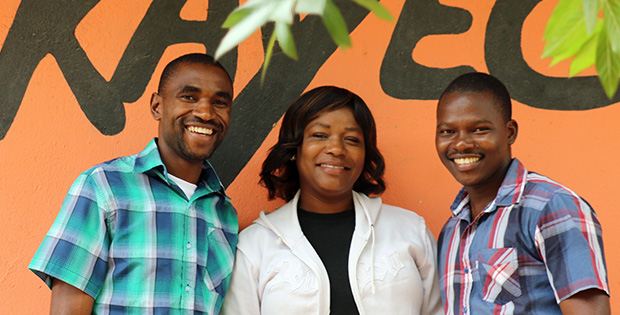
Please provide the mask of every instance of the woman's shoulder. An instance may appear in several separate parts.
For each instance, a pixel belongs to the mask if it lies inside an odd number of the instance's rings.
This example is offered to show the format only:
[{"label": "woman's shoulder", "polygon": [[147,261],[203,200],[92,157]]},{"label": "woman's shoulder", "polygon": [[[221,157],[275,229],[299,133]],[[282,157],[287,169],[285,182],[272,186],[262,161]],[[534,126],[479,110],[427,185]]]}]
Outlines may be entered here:
[{"label": "woman's shoulder", "polygon": [[270,233],[270,229],[266,223],[264,218],[270,214],[270,212],[262,211],[257,219],[256,219],[248,226],[242,230],[239,234],[239,242],[246,239],[250,239],[262,236],[268,236]]},{"label": "woman's shoulder", "polygon": [[283,229],[290,225],[293,219],[290,208],[287,204],[271,212],[263,211],[260,213],[258,218],[253,221],[254,222],[244,229],[239,234],[239,243],[244,244],[248,243],[253,244],[259,244],[266,241],[278,239]]},{"label": "woman's shoulder", "polygon": [[374,223],[375,228],[378,236],[382,236],[392,238],[397,238],[405,241],[409,244],[418,244],[413,247],[420,249],[433,248],[435,239],[428,227],[424,218],[413,211],[400,207],[387,204],[382,204],[381,209]]},{"label": "woman's shoulder", "polygon": [[425,219],[412,210],[407,209],[397,206],[387,204],[383,203],[381,207],[380,218],[384,220],[399,222],[402,224],[411,225],[411,224],[422,225],[426,226]]}]

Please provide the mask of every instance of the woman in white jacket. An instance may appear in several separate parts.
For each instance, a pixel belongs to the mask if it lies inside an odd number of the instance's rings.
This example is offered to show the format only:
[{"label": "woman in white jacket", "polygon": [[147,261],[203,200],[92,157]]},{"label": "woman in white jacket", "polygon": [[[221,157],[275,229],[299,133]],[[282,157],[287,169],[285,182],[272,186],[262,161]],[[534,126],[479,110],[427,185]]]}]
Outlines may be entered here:
[{"label": "woman in white jacket", "polygon": [[436,246],[434,238],[427,228],[423,218],[411,211],[383,204],[379,197],[369,198],[386,190],[383,179],[384,165],[383,158],[377,148],[375,122],[369,109],[361,98],[348,90],[325,85],[306,92],[291,105],[284,116],[277,144],[272,147],[261,172],[261,181],[268,190],[270,199],[278,197],[289,202],[269,215],[263,212],[253,224],[240,233],[231,284],[222,309],[223,314],[369,314],[442,314],[436,266]]}]

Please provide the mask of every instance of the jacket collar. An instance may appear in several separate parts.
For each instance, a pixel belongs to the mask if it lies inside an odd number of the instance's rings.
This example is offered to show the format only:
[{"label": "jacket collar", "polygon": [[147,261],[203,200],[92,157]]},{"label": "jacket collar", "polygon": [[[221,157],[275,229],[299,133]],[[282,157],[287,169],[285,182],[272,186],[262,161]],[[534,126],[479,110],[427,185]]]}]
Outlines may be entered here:
[{"label": "jacket collar", "polygon": [[[262,212],[256,222],[261,225],[271,230],[279,236],[289,247],[293,248],[298,242],[304,238],[299,221],[297,213],[297,206],[299,199],[300,191],[298,191],[293,199],[275,211],[271,213]],[[353,196],[356,221],[356,225],[355,229],[365,235],[370,232],[370,227],[375,221],[380,211],[382,203],[381,198],[377,197],[370,198],[364,194],[353,191]]]}]

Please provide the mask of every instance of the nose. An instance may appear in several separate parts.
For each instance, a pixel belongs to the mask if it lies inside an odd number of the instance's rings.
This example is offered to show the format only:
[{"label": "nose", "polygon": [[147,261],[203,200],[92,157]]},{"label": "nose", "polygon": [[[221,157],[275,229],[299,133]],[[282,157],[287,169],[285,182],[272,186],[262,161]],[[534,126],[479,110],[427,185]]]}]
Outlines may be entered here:
[{"label": "nose", "polygon": [[455,139],[454,144],[455,149],[461,152],[464,152],[473,149],[474,145],[473,140],[470,134],[466,132],[459,132],[457,136],[457,139]]},{"label": "nose", "polygon": [[335,156],[340,156],[345,154],[346,153],[346,149],[343,143],[340,139],[329,139],[327,143],[326,152],[326,153],[331,154]]},{"label": "nose", "polygon": [[212,119],[215,115],[213,104],[207,100],[201,100],[195,104],[193,111],[194,116],[195,116],[205,121]]}]

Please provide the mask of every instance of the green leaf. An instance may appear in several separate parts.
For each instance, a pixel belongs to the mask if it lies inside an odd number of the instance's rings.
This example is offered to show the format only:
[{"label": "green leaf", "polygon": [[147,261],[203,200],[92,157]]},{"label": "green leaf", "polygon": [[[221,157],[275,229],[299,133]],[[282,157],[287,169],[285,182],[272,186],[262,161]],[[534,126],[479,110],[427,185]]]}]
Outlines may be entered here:
[{"label": "green leaf", "polygon": [[583,0],[583,9],[585,18],[587,33],[591,34],[595,27],[597,22],[600,9],[600,0]]},{"label": "green leaf", "polygon": [[295,14],[294,11],[296,0],[278,0],[270,16],[270,21],[279,22],[283,22],[289,25],[293,23],[293,19]]},{"label": "green leaf", "polygon": [[603,13],[605,24],[610,42],[612,48],[614,52],[620,52],[620,2],[615,0],[603,0]]},{"label": "green leaf", "polygon": [[327,29],[330,35],[334,41],[340,48],[344,50],[352,45],[351,41],[346,24],[344,19],[336,5],[330,0],[326,0],[326,5],[322,17],[323,22]]},{"label": "green leaf", "polygon": [[274,31],[276,35],[277,39],[282,50],[286,55],[295,60],[299,59],[298,58],[296,50],[295,44],[291,30],[289,24],[284,23],[280,22],[276,22],[275,29]]},{"label": "green leaf", "polygon": [[246,15],[244,19],[238,21],[235,25],[231,27],[218,46],[214,56],[217,60],[224,54],[238,45],[268,21],[272,12],[277,4],[269,3],[263,6],[255,8],[251,13]]},{"label": "green leaf", "polygon": [[324,9],[326,5],[326,0],[297,0],[297,3],[295,8],[295,12],[305,14],[311,14],[322,15],[324,11]]},{"label": "green leaf", "polygon": [[[571,62],[569,72],[569,77],[572,77],[578,74],[584,70],[594,65],[596,60],[596,50],[598,42],[598,38],[600,30],[592,33],[586,42],[582,47],[577,53],[574,58]],[[600,22],[599,26],[603,24]]]},{"label": "green leaf", "polygon": [[556,6],[548,20],[543,37],[546,40],[551,37],[556,37],[562,34],[567,26],[570,25],[566,22],[569,17],[581,14],[583,14],[580,6],[582,0],[560,0]]},{"label": "green leaf", "polygon": [[276,3],[282,0],[250,0],[238,8],[250,8],[254,9],[262,7],[266,5],[268,5]]},{"label": "green leaf", "polygon": [[608,98],[612,99],[618,87],[618,83],[620,82],[620,54],[614,53],[609,40],[606,28],[603,28],[599,36],[596,57],[596,69],[601,83]]},{"label": "green leaf", "polygon": [[276,38],[276,34],[274,31],[271,36],[265,53],[265,57],[261,73],[261,87],[264,82],[265,77],[266,75],[267,69],[269,65],[273,51],[273,49],[275,42]]},{"label": "green leaf", "polygon": [[379,18],[386,21],[393,22],[394,22],[394,19],[390,12],[381,4],[376,0],[352,0],[356,3],[372,12]]},{"label": "green leaf", "polygon": [[222,26],[222,28],[229,28],[233,26],[250,14],[253,10],[252,8],[242,8],[240,7],[235,10],[227,17]]},{"label": "green leaf", "polygon": [[574,14],[564,21],[565,24],[563,32],[548,37],[543,51],[542,58],[553,57],[552,66],[558,62],[574,55],[582,46],[588,38],[583,14]]}]

